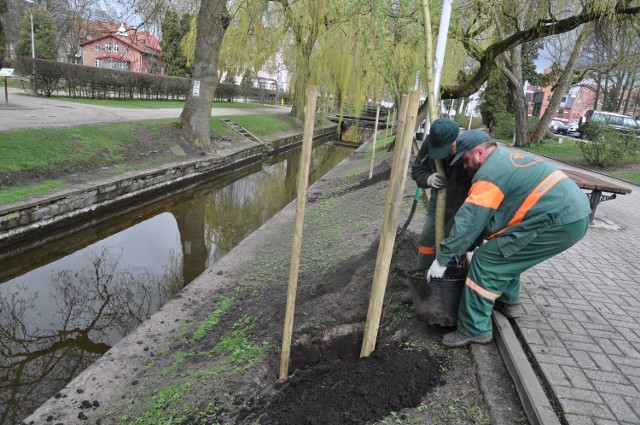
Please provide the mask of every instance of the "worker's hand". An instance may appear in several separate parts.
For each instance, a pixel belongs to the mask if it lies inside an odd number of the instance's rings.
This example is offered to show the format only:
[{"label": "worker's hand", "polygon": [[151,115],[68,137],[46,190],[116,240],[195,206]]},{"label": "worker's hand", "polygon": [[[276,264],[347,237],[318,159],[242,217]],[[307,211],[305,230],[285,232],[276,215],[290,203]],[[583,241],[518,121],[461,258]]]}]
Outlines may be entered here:
[{"label": "worker's hand", "polygon": [[426,280],[430,282],[431,278],[441,278],[444,274],[445,271],[447,267],[445,266],[441,266],[438,262],[436,258],[431,265],[427,273]]},{"label": "worker's hand", "polygon": [[441,174],[437,173],[433,173],[428,177],[427,182],[428,186],[437,189],[444,189],[447,185],[447,181]]}]

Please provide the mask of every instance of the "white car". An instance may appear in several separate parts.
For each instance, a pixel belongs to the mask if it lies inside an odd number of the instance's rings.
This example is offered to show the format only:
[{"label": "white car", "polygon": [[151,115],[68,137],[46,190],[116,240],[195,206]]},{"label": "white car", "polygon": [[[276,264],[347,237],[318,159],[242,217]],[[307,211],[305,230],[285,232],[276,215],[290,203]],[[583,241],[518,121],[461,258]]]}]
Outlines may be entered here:
[{"label": "white car", "polygon": [[564,124],[561,122],[556,120],[552,120],[548,127],[548,130],[553,133],[556,133],[559,127],[560,127]]}]

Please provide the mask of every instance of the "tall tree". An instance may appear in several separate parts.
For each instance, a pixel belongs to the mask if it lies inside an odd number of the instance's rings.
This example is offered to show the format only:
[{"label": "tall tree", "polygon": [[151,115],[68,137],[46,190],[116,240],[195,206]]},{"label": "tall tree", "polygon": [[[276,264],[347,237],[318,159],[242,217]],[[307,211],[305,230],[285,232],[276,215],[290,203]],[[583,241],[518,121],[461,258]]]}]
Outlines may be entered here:
[{"label": "tall tree", "polygon": [[559,77],[555,82],[555,88],[551,99],[543,116],[534,129],[528,140],[532,144],[538,143],[542,138],[546,132],[549,124],[554,117],[563,96],[569,88],[572,82],[574,75],[574,70],[581,54],[585,41],[592,30],[593,25],[590,23],[583,26],[579,31],[569,58],[564,67]]},{"label": "tall tree", "polygon": [[31,46],[31,13],[33,13],[33,27],[35,46],[35,54],[36,58],[55,60],[58,52],[57,45],[53,40],[57,40],[57,30],[55,22],[51,14],[45,9],[41,7],[34,10],[26,12],[23,16],[21,22],[21,27],[16,48],[16,54],[19,56],[31,56],[32,51]]},{"label": "tall tree", "polygon": [[165,74],[173,76],[186,76],[190,74],[190,70],[187,66],[187,59],[181,46],[183,38],[188,34],[191,20],[190,15],[185,14],[180,18],[177,13],[172,10],[168,10],[165,14],[162,24],[162,37],[160,42],[162,50],[162,58],[165,63]]},{"label": "tall tree", "polygon": [[80,43],[86,40],[87,35],[89,31],[89,23],[93,16],[93,6],[94,2],[91,0],[65,0],[65,5],[66,12],[59,26],[61,39],[60,44],[68,63],[75,63],[79,57]]},{"label": "tall tree", "polygon": [[[0,19],[0,65],[1,65],[5,57],[6,52],[5,47],[6,40],[4,27]],[[0,15],[4,15],[7,10],[7,4],[6,0],[0,0]]]},{"label": "tall tree", "polygon": [[200,148],[204,152],[210,152],[212,148],[210,138],[211,110],[213,98],[218,82],[217,68],[220,49],[225,32],[229,24],[230,16],[227,10],[225,0],[202,0],[196,19],[196,31],[192,79],[192,87],[187,96],[186,102],[180,117],[181,127],[188,142]]}]

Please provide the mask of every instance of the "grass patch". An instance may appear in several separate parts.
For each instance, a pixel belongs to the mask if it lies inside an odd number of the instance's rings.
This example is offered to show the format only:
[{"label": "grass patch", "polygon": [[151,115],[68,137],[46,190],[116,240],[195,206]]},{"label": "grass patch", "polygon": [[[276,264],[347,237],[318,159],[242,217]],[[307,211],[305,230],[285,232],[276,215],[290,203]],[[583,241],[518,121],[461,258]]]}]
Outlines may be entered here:
[{"label": "grass patch", "polygon": [[[630,161],[606,167],[598,167],[590,165],[585,159],[578,145],[579,140],[563,137],[563,144],[557,144],[559,136],[553,135],[551,140],[548,139],[537,145],[523,147],[524,150],[563,162],[581,167],[627,181],[640,186],[640,161],[632,159]],[[499,140],[506,144],[510,144],[512,140]]]},{"label": "grass patch", "polygon": [[[141,169],[181,159],[168,152],[169,148],[179,142],[175,119],[160,119],[55,129],[25,129],[0,132],[0,203],[15,202],[31,196],[43,194],[65,187],[64,178],[72,174],[91,173],[97,177],[118,174],[134,169]],[[302,125],[289,116],[231,115],[231,119],[243,122],[249,130],[261,135],[281,131],[302,131]],[[242,137],[218,118],[214,116],[211,120],[211,136],[235,141]]]},{"label": "grass patch", "polygon": [[136,418],[129,418],[127,415],[122,417],[123,422],[132,425],[167,425],[180,423],[187,419],[189,408],[181,403],[184,396],[193,386],[193,382],[190,378],[187,382],[179,385],[169,385],[157,391],[152,397],[152,402],[150,406]]},{"label": "grass patch", "polygon": [[640,185],[640,163],[636,162],[626,167],[617,169],[615,168],[610,171],[610,174],[615,177],[621,179]]},{"label": "grass patch", "polygon": [[258,137],[292,131],[292,130],[299,129],[301,124],[296,120],[294,118],[287,115],[272,116],[254,115],[244,115],[242,116],[236,116],[232,117],[233,120],[253,134]]},{"label": "grass patch", "polygon": [[[69,102],[119,108],[184,108],[185,101],[161,100],[155,100],[133,99],[126,100],[122,99],[104,99],[76,98],[65,96],[56,96],[49,99],[56,100],[67,101]],[[253,103],[217,101],[212,103],[212,108],[254,109],[272,108],[274,106]],[[22,88],[21,84],[18,88]]]},{"label": "grass patch", "polygon": [[170,124],[165,119],[158,122],[119,123],[111,125],[87,126],[59,129],[44,129],[16,130],[5,132],[0,132],[0,156],[3,160],[0,164],[0,173],[13,172],[28,170],[37,170],[41,173],[56,175],[78,171],[89,165],[104,166],[123,161],[126,155],[138,153],[134,132],[140,132],[152,134],[156,131],[161,131],[158,127],[165,127]]},{"label": "grass patch", "polygon": [[217,308],[210,313],[205,320],[201,322],[197,329],[194,333],[192,337],[193,342],[201,340],[209,331],[219,324],[222,314],[227,311],[234,301],[234,299],[228,296],[224,296],[219,300]]},{"label": "grass patch", "polygon": [[39,195],[57,190],[62,189],[68,186],[68,184],[58,180],[47,180],[32,186],[26,186],[16,187],[9,189],[4,189],[0,188],[0,204],[4,204],[19,201],[30,197]]},{"label": "grass patch", "polygon": [[557,144],[559,138],[555,137],[550,141],[544,142],[537,145],[533,145],[525,147],[527,151],[571,163],[581,165],[586,165],[582,152],[579,148],[575,140],[564,137],[562,144]]}]

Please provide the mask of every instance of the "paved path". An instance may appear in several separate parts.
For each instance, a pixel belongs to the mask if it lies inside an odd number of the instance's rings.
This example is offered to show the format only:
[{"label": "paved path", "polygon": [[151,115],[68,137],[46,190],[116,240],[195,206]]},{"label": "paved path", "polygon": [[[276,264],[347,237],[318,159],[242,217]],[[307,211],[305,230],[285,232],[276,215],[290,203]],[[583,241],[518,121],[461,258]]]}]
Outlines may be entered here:
[{"label": "paved path", "polygon": [[[84,104],[33,96],[20,89],[9,88],[8,93],[9,103],[5,102],[4,95],[0,102],[0,131],[31,128],[62,128],[82,125],[164,118],[178,118],[183,108],[156,108],[152,109],[130,108],[123,108]],[[212,108],[212,116],[240,115],[253,114],[286,113],[290,112],[290,107],[273,106],[262,108]]]},{"label": "paved path", "polygon": [[[633,193],[603,203],[598,206],[594,221],[583,240],[567,251],[529,270],[522,275],[521,300],[528,314],[516,322],[525,343],[543,374],[560,406],[567,424],[640,424],[640,260],[638,256],[640,245],[640,187],[612,179],[607,179],[631,188]],[[560,163],[561,168],[575,168]]]}]

